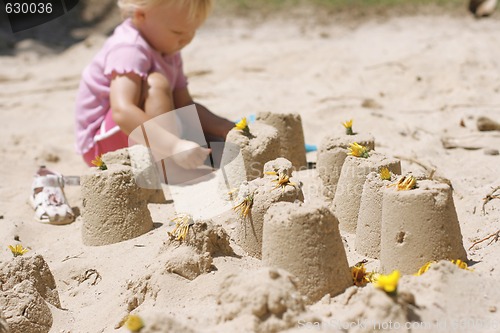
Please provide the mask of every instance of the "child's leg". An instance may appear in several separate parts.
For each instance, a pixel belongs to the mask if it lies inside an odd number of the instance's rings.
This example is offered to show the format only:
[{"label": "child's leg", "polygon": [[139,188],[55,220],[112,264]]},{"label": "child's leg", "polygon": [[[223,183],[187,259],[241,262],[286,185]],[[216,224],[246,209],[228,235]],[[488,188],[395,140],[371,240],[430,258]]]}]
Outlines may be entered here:
[{"label": "child's leg", "polygon": [[[149,75],[143,86],[143,103],[142,108],[149,117],[154,118],[165,114],[175,109],[171,85],[167,78],[160,73],[154,72]],[[176,136],[180,136],[180,124],[177,115],[172,114],[172,117],[163,117],[158,119],[157,124]]]},{"label": "child's leg", "polygon": [[155,72],[150,74],[144,83],[143,94],[144,105],[143,108],[146,114],[153,118],[161,115],[167,112],[174,110],[174,103],[171,85],[167,78],[159,73]]},{"label": "child's leg", "polygon": [[[142,101],[140,106],[146,114],[153,118],[173,110],[173,99],[171,90],[171,86],[167,78],[161,74],[156,72],[150,74],[147,79],[143,82],[142,95]],[[91,161],[97,156],[129,146],[128,136],[120,130],[119,126],[113,121],[112,114],[112,110],[109,110],[103,122],[101,127],[96,134],[94,138],[95,143],[94,147],[83,156],[84,161],[90,166],[92,166]],[[177,134],[178,130],[176,122],[172,122],[172,127],[168,129],[173,133]],[[161,126],[166,126],[163,121]]]}]

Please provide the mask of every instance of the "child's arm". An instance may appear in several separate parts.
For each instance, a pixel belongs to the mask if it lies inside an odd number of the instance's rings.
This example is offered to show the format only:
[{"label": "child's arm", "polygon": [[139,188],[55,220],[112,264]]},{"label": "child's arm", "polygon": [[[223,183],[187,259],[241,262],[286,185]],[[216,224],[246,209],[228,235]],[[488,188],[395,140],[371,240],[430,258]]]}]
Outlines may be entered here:
[{"label": "child's arm", "polygon": [[[133,73],[116,75],[111,82],[110,93],[110,99],[113,119],[123,132],[129,135],[144,123],[151,119],[139,106],[141,101],[143,80],[137,75]],[[155,156],[161,159],[171,156],[181,167],[193,169],[201,165],[211,150],[203,148],[193,142],[182,140],[176,136],[160,126],[150,123],[148,126],[148,140]],[[136,142],[147,145],[142,135],[131,137]]]},{"label": "child's arm", "polygon": [[177,89],[173,91],[173,96],[175,107],[178,108],[194,104],[196,104],[201,124],[204,131],[207,134],[225,139],[227,134],[235,125],[234,123],[224,118],[218,116],[208,110],[207,108],[200,104],[194,102],[189,92],[188,88],[183,88],[181,89]]}]

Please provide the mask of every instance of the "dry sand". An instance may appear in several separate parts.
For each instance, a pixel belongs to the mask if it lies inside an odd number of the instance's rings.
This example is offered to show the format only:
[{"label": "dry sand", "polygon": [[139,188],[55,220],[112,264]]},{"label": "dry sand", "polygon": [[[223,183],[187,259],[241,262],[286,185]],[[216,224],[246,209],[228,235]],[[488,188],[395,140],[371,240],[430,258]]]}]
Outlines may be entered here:
[{"label": "dry sand", "polygon": [[[498,332],[500,324],[500,242],[484,242],[467,251],[473,273],[442,264],[420,277],[404,276],[400,290],[414,294],[396,302],[371,286],[364,288],[352,287],[336,298],[325,297],[316,304],[303,309],[300,302],[291,300],[277,308],[266,301],[266,297],[289,297],[293,282],[272,293],[274,275],[255,278],[258,284],[242,281],[240,287],[230,282],[243,280],[240,273],[249,270],[248,277],[261,275],[261,261],[245,255],[232,241],[231,245],[238,256],[214,256],[212,270],[191,280],[166,272],[163,257],[174,211],[173,204],[149,205],[155,228],[142,236],[120,243],[98,247],[84,246],[82,242],[82,218],[67,226],[42,225],[33,221],[33,212],[27,203],[32,177],[38,165],[43,164],[66,175],[83,175],[87,167],[73,151],[73,118],[75,94],[81,71],[103,43],[104,36],[95,35],[59,54],[37,55],[36,45],[28,43],[14,56],[1,56],[0,91],[0,167],[2,174],[0,185],[0,266],[13,260],[7,246],[17,239],[31,250],[25,256],[42,255],[53,274],[61,304],[60,308],[37,298],[37,302],[47,303],[53,318],[51,333],[127,332],[115,327],[130,310],[148,317],[155,313],[165,317],[150,320],[178,331],[229,332],[249,332],[271,328],[305,328],[307,322],[332,323],[322,327],[335,333],[334,321],[350,322],[360,319],[397,322],[422,321],[444,325],[446,320],[473,319],[483,320],[487,324],[466,327],[463,332]],[[483,197],[494,187],[500,186],[500,156],[486,154],[488,150],[500,148],[500,131],[478,132],[474,120],[481,115],[500,120],[500,21],[493,19],[477,21],[469,17],[449,17],[444,13],[440,16],[395,17],[385,20],[371,19],[357,26],[334,23],[318,26],[313,19],[254,21],[237,18],[212,18],[184,53],[185,69],[190,78],[190,90],[197,100],[222,115],[234,119],[260,111],[300,113],[302,119],[306,143],[319,144],[324,136],[342,132],[341,122],[353,118],[355,131],[373,134],[380,152],[415,159],[437,169],[436,174],[451,181],[465,249],[475,241],[499,230],[500,200],[491,200],[482,212]],[[350,266],[362,259],[355,252],[355,237],[344,233],[343,238]],[[68,187],[65,191],[72,206],[82,209],[81,189]],[[423,170],[418,165],[402,161],[403,172]],[[0,283],[0,297],[11,297],[13,290]],[[234,309],[227,299],[240,303],[241,314],[228,314]],[[34,289],[21,283],[14,288],[20,293]],[[448,327],[426,330],[431,333],[456,331]],[[444,149],[443,140],[449,145],[476,149]],[[369,261],[368,268],[377,269],[378,261]],[[370,332],[357,326],[348,332]],[[229,294],[220,294],[220,287],[223,282]],[[0,309],[0,318],[11,316]],[[255,304],[244,297],[255,297]],[[280,321],[282,313],[291,314]],[[271,317],[273,322],[261,323]],[[162,332],[151,328],[147,332]]]}]

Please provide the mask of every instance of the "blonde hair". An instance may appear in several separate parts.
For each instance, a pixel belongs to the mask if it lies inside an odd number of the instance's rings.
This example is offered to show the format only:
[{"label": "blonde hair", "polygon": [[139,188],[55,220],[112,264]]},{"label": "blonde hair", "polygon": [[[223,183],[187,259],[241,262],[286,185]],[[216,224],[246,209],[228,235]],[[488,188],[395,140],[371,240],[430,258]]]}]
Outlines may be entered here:
[{"label": "blonde hair", "polygon": [[145,9],[161,4],[169,4],[179,6],[188,6],[189,19],[193,19],[199,15],[204,21],[206,19],[212,10],[214,0],[118,0],[117,3],[121,11],[122,17],[126,18],[132,16],[136,9]]}]

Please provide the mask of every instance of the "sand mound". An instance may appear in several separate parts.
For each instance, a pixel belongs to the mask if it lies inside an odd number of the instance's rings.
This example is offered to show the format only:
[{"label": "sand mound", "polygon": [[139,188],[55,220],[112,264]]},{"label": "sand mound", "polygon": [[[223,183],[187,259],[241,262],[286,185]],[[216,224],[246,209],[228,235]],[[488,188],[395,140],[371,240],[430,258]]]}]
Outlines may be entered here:
[{"label": "sand mound", "polygon": [[152,281],[153,277],[150,273],[142,278],[136,281],[128,281],[126,288],[128,295],[126,299],[127,308],[127,312],[131,312],[141,305],[147,298],[156,299],[159,289],[157,283]]},{"label": "sand mound", "polygon": [[8,325],[2,312],[0,310],[0,333],[10,333],[8,326]]},{"label": "sand mound", "polygon": [[[360,333],[377,331],[406,332],[410,331],[405,328],[405,324],[412,321],[415,317],[412,310],[414,307],[411,303],[413,299],[413,294],[400,294],[397,296],[390,296],[383,291],[370,285],[364,288],[353,287],[350,292],[343,295],[341,302],[349,307],[335,311],[335,321],[328,322],[328,321],[323,322],[323,327],[333,327],[339,329],[344,329],[348,327],[348,332],[353,333]],[[392,328],[388,327],[391,322]]]},{"label": "sand mound", "polygon": [[228,275],[221,285],[221,291],[217,298],[218,310],[218,318],[219,322],[224,322],[236,320],[243,317],[252,317],[256,332],[275,332],[292,327],[297,323],[297,318],[305,309],[303,298],[298,291],[296,282],[293,276],[287,272],[283,270],[272,268],[264,268],[256,271]]},{"label": "sand mound", "polygon": [[14,285],[12,288],[5,291],[0,291],[0,307],[3,311],[11,333],[45,333],[49,332],[53,322],[53,318],[50,309],[42,297],[37,291],[31,281],[27,280]]},{"label": "sand mound", "polygon": [[200,275],[211,271],[212,267],[213,259],[208,252],[203,253],[197,252],[194,248],[186,246],[181,246],[177,247],[170,248],[168,255],[164,259],[166,260],[165,267],[167,272],[176,274],[189,280],[193,280]]},{"label": "sand mound", "polygon": [[186,239],[185,244],[190,246],[203,253],[208,252],[212,257],[221,256],[229,256],[235,254],[229,244],[229,236],[221,225],[214,225],[213,221],[209,220],[207,221],[200,221],[195,223],[190,229]]},{"label": "sand mound", "polygon": [[6,291],[13,289],[17,285],[25,281],[29,281],[33,286],[42,299],[43,299],[54,306],[60,308],[61,306],[54,278],[47,264],[42,256],[37,255],[32,257],[17,257],[6,263],[0,264],[0,291]]},{"label": "sand mound", "polygon": [[[48,332],[52,325],[52,315],[46,301],[56,307],[60,308],[61,306],[54,278],[47,264],[42,256],[37,255],[33,257],[16,257],[8,262],[4,263],[0,265],[0,305],[11,333],[37,333]],[[3,323],[0,319],[0,329]]]},{"label": "sand mound", "polygon": [[196,222],[191,226],[185,240],[181,241],[174,239],[167,241],[162,251],[167,253],[163,260],[166,262],[165,267],[167,272],[177,274],[187,279],[192,280],[204,273],[211,271],[214,256],[228,256],[233,254],[233,251],[229,244],[229,236],[220,225],[214,225],[211,220]]},{"label": "sand mound", "polygon": [[471,271],[461,269],[448,261],[441,261],[430,266],[429,270],[421,276],[408,276],[402,279],[399,290],[403,292],[410,289],[415,296],[417,308],[415,312],[427,326],[427,331],[438,332],[449,332],[453,331],[470,332],[498,332],[500,328],[500,313],[498,309],[498,301],[500,297],[500,291],[497,281],[487,276]]}]

